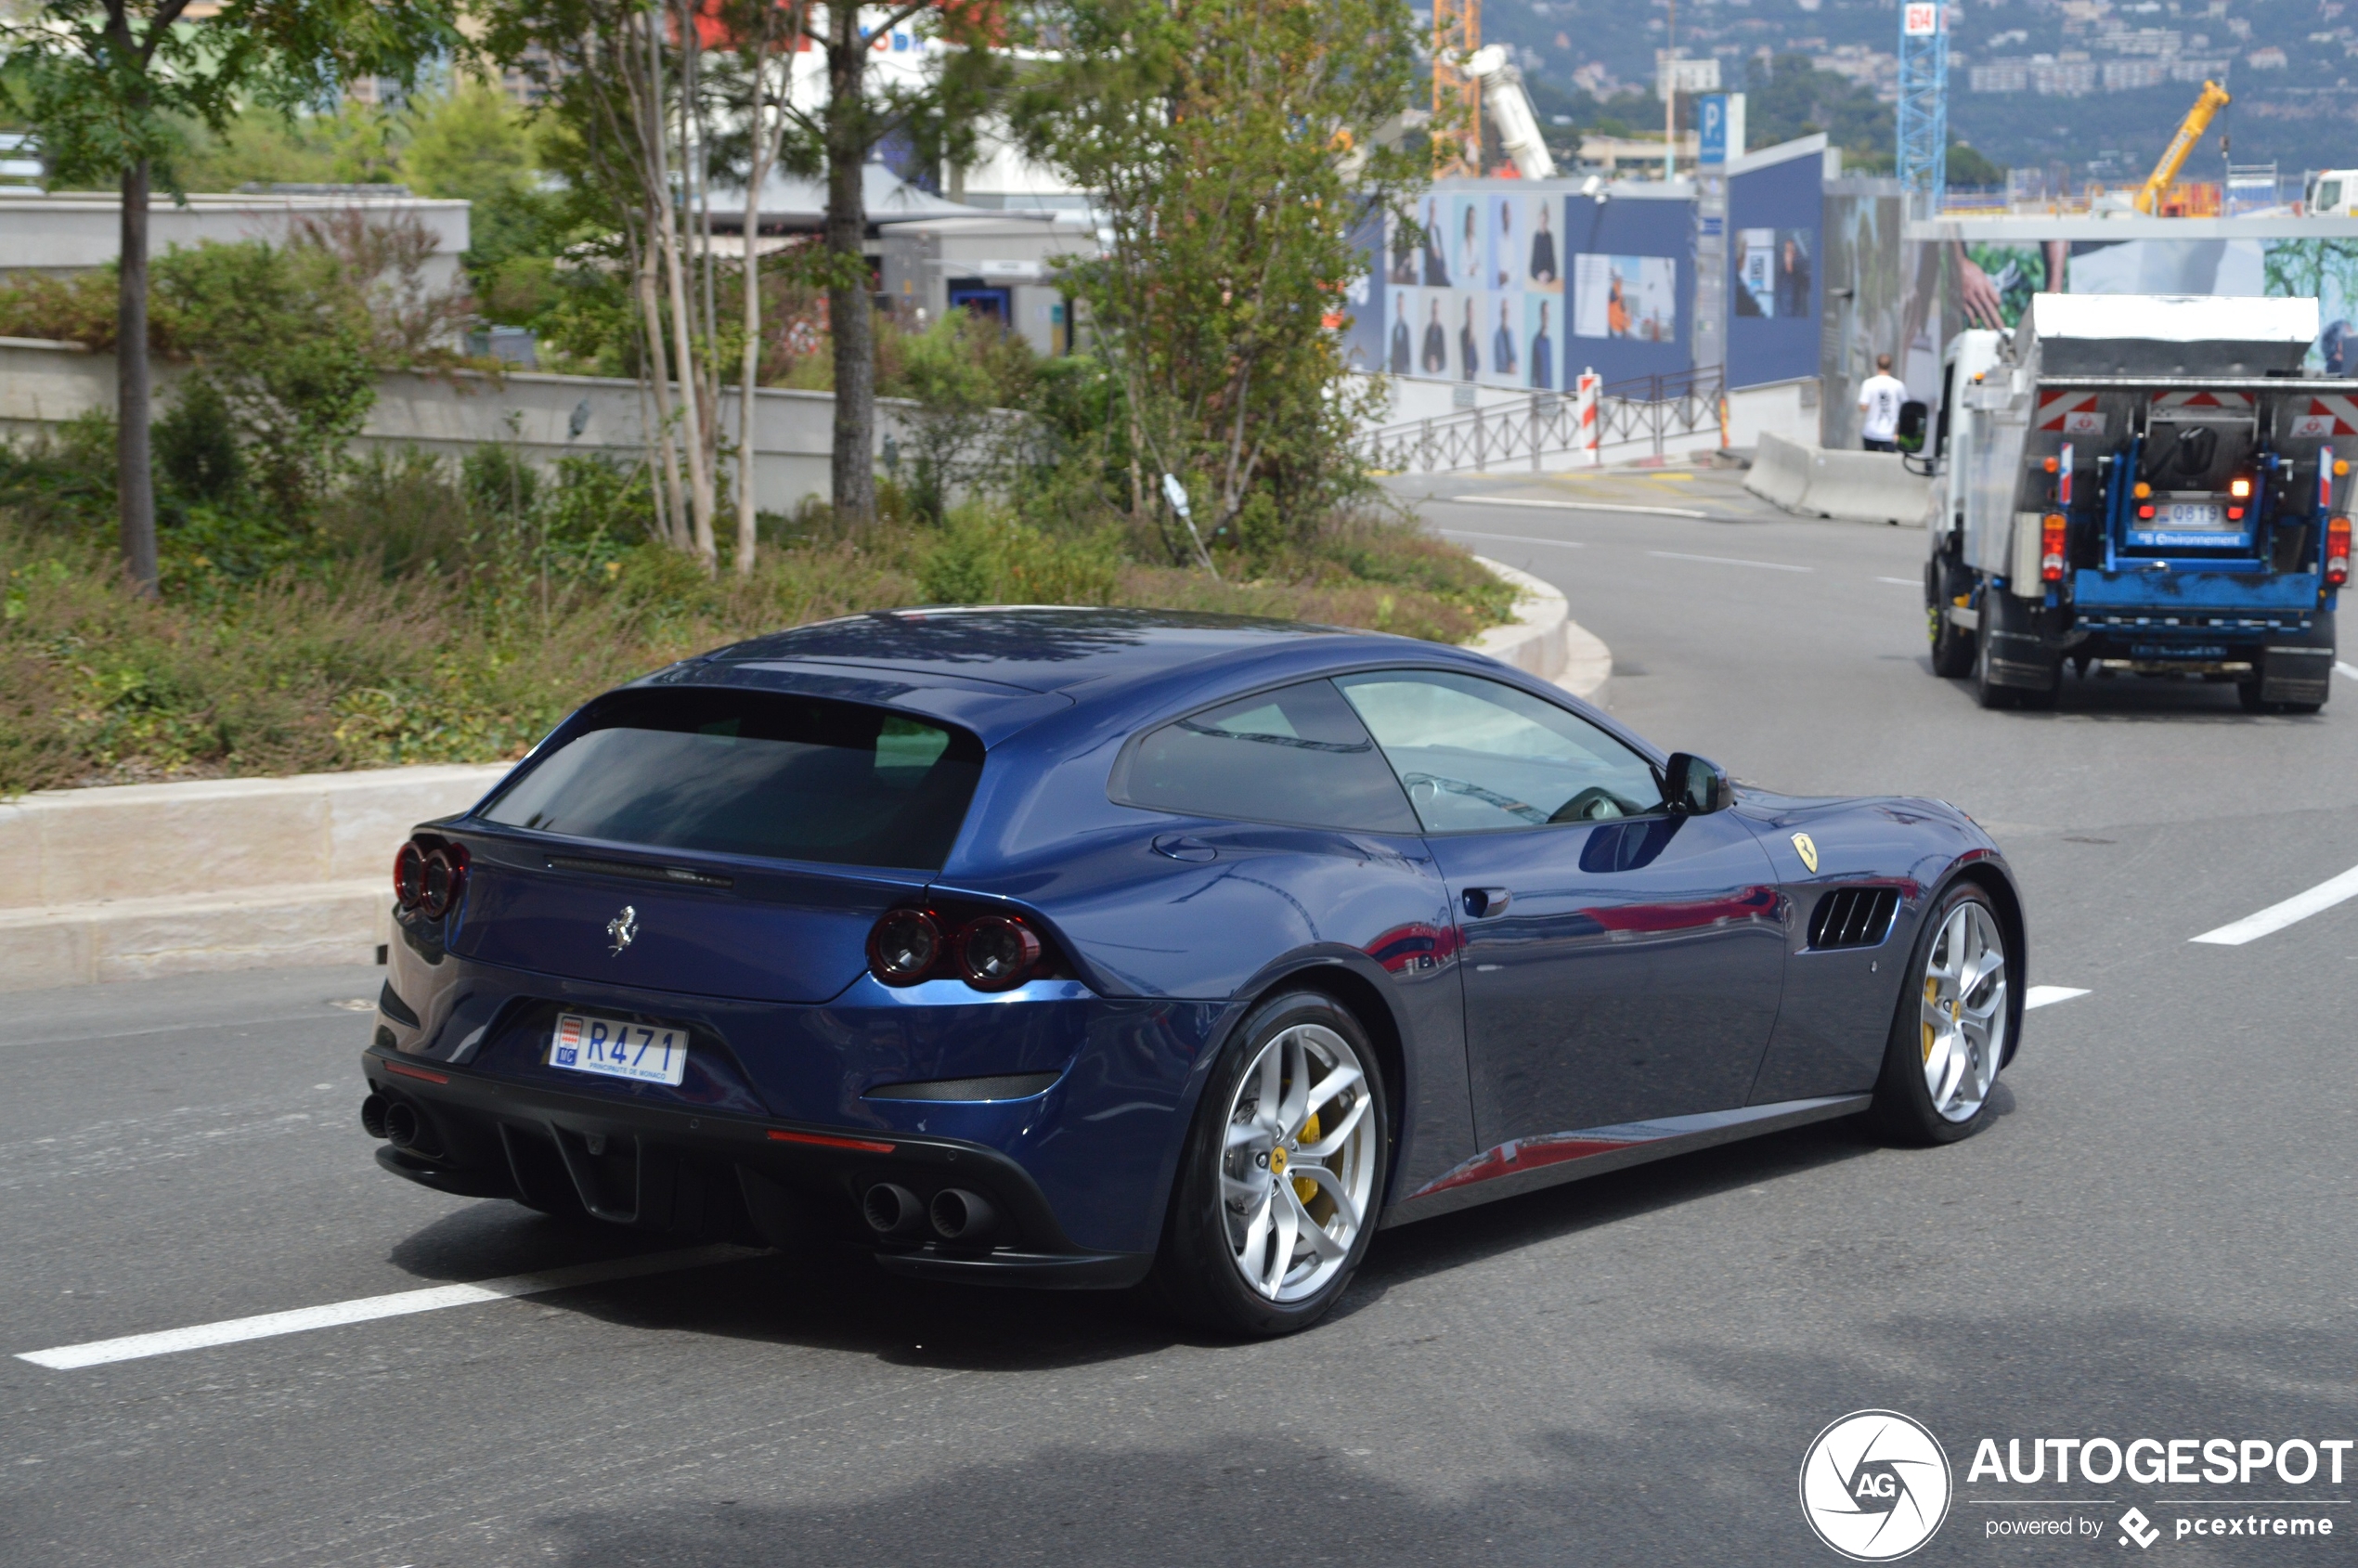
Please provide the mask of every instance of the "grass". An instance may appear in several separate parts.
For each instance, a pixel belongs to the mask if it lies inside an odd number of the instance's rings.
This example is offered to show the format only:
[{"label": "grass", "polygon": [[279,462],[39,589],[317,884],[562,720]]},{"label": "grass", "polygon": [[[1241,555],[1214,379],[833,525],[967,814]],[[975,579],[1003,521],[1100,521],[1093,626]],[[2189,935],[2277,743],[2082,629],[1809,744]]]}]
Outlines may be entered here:
[{"label": "grass", "polygon": [[[1107,603],[1243,614],[1374,628],[1452,642],[1509,616],[1513,594],[1465,554],[1399,520],[1372,513],[1346,518],[1244,582],[1142,562],[1116,525],[1050,535],[989,508],[956,511],[944,527],[882,524],[849,534],[782,526],[753,577],[706,578],[690,560],[608,520],[572,521],[555,541],[530,518],[504,517],[468,496],[463,479],[429,464],[385,464],[356,476],[304,533],[258,543],[199,508],[176,510],[163,534],[166,593],[157,602],[126,593],[102,510],[104,486],[76,487],[71,462],[17,453],[13,473],[0,476],[0,795],[42,788],[515,758],[582,699],[680,658],[758,633],[863,610],[932,603]],[[551,486],[536,504],[563,509],[564,493]]]}]

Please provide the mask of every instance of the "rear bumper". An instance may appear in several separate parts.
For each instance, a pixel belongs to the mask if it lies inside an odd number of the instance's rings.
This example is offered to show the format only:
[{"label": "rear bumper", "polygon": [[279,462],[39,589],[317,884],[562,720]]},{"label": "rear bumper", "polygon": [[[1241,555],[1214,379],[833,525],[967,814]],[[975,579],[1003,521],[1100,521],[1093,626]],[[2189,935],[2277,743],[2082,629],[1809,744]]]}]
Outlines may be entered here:
[{"label": "rear bumper", "polygon": [[[458,1196],[511,1198],[552,1212],[579,1210],[618,1225],[778,1245],[836,1240],[873,1248],[884,1267],[912,1276],[1040,1287],[1121,1289],[1145,1276],[1152,1254],[1090,1251],[1072,1243],[1031,1174],[997,1149],[956,1139],[861,1128],[823,1127],[567,1092],[370,1049],[362,1060],[370,1091],[416,1110],[422,1130],[410,1149],[379,1146],[378,1163],[410,1181]],[[860,1218],[862,1195],[880,1182],[906,1187],[923,1203],[946,1187],[979,1194],[998,1217],[990,1234],[969,1244],[878,1238]]]}]

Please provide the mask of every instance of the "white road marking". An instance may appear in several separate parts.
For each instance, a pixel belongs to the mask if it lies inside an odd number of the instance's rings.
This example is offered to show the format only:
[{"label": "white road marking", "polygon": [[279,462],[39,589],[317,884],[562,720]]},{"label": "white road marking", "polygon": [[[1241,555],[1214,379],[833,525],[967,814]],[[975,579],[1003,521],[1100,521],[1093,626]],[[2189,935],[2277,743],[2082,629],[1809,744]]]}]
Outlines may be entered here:
[{"label": "white road marking", "polygon": [[2335,667],[2336,671],[2345,677],[2354,680],[2358,680],[2358,667],[2354,667],[2346,661],[2337,661]]},{"label": "white road marking", "polygon": [[1815,568],[1794,564],[1661,551],[1648,551],[1648,555],[1660,558],[1704,563],[1729,564],[1798,573],[1811,573]]},{"label": "white road marking", "polygon": [[2243,945],[2358,896],[2358,868],[2353,868],[2327,881],[2244,918],[2189,939],[2193,942],[2221,945]]},{"label": "white road marking", "polygon": [[2068,1000],[2090,993],[2088,989],[2052,985],[2037,985],[2029,988],[2026,993],[2024,1006],[2028,1010]]},{"label": "white road marking", "polygon": [[1514,542],[1555,548],[1587,548],[1584,541],[1548,539],[1536,537],[1459,529],[1439,528],[1434,531],[1448,537],[1468,538]]},{"label": "white road marking", "polygon": [[74,1369],[390,1317],[507,1299],[719,1263],[760,1255],[755,1249],[719,1245],[613,1260],[508,1277],[405,1291],[174,1329],[19,1354],[17,1358],[57,1370]]},{"label": "white road marking", "polygon": [[1922,586],[1920,579],[1887,577],[1877,577],[1874,580],[1879,582],[1902,586],[1918,587]]},{"label": "white road marking", "polygon": [[1696,520],[1712,520],[1714,513],[1693,509],[1637,504],[1614,504],[1581,501],[1460,495],[1431,498],[1434,503],[1513,506],[1607,512],[1620,512],[1667,516]]}]

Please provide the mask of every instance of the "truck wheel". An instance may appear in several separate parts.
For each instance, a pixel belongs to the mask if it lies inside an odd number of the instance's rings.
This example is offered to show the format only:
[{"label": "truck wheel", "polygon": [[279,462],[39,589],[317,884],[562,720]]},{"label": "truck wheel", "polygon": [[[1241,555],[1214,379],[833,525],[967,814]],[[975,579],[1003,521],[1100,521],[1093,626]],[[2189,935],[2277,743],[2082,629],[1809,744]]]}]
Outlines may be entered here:
[{"label": "truck wheel", "polygon": [[[2018,694],[2015,690],[1995,684],[1991,678],[1989,648],[1991,638],[1976,636],[1974,641],[1972,671],[1975,695],[1979,706],[1986,709],[2001,709],[2014,707]],[[1999,591],[1985,591],[1982,614],[1986,624],[1992,616]]]},{"label": "truck wheel", "polygon": [[2237,683],[2239,703],[2246,712],[2312,716],[2320,711],[2330,693],[2337,647],[2335,612],[2320,611],[2307,632],[2281,633],[2271,639],[2250,679]]},{"label": "truck wheel", "polygon": [[1970,590],[1970,578],[1944,556],[1937,556],[1927,563],[1926,571],[1931,657],[1934,675],[1945,679],[1960,678],[1974,672],[1975,634],[1955,624],[1947,613],[1958,596]]}]

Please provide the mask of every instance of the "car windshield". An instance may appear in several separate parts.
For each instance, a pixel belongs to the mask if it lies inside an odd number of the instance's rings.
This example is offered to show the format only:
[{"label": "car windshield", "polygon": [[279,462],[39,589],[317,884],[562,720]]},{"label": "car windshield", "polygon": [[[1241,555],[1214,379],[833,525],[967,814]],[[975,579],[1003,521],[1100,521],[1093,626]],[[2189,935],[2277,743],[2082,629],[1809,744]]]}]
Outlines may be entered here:
[{"label": "car windshield", "polygon": [[967,732],[866,705],[764,693],[672,689],[620,693],[591,711],[590,725],[537,763],[482,813],[486,821],[565,836],[660,848],[844,864],[939,870],[957,836],[979,775],[983,748]]}]

